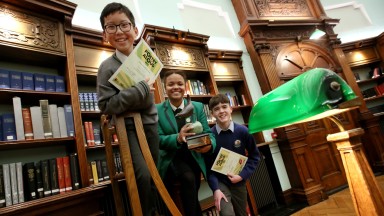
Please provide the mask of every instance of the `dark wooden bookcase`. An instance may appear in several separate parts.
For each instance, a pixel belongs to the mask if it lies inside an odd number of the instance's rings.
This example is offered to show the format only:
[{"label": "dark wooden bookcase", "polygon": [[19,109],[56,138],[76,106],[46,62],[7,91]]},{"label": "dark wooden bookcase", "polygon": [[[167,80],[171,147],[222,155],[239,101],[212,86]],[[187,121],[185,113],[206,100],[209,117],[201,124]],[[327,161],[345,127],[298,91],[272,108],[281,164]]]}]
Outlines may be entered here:
[{"label": "dark wooden bookcase", "polygon": [[66,92],[41,92],[30,90],[0,89],[0,96],[2,103],[1,113],[12,111],[12,98],[16,96],[21,97],[22,107],[39,106],[39,99],[48,99],[49,103],[58,105],[71,104],[74,122],[74,136],[65,138],[53,138],[28,141],[23,140],[13,141],[0,141],[0,151],[1,163],[9,163],[21,161],[23,163],[32,162],[77,153],[81,183],[81,189],[66,192],[61,194],[55,195],[0,208],[0,215],[69,215],[74,213],[84,215],[99,215],[104,213],[99,201],[104,196],[106,187],[89,187],[87,176],[87,162],[86,151],[84,147],[81,114],[79,104],[77,79],[74,58],[74,50],[72,36],[72,26],[71,21],[77,5],[64,0],[28,1],[5,0],[0,2],[0,15],[2,20],[0,24],[0,60],[0,67],[5,69],[23,71],[33,73],[45,73],[64,76]]}]

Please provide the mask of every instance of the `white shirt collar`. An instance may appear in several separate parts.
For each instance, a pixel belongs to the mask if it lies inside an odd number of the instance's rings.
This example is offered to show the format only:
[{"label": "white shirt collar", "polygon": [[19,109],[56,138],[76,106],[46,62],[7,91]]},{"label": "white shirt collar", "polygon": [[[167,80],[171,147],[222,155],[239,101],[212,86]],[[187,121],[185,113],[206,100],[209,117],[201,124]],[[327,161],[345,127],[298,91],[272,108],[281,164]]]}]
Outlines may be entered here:
[{"label": "white shirt collar", "polygon": [[[233,132],[234,132],[234,125],[233,121],[231,121],[229,126],[227,130],[229,130]],[[216,129],[219,135],[222,131],[225,131],[219,126],[220,125],[216,123]]]},{"label": "white shirt collar", "polygon": [[174,106],[171,102],[170,104],[173,111],[174,111],[178,108],[183,109],[184,107],[184,100],[179,107]]},{"label": "white shirt collar", "polygon": [[122,63],[126,60],[128,56],[127,56],[118,50],[116,48],[116,55],[117,57]]}]

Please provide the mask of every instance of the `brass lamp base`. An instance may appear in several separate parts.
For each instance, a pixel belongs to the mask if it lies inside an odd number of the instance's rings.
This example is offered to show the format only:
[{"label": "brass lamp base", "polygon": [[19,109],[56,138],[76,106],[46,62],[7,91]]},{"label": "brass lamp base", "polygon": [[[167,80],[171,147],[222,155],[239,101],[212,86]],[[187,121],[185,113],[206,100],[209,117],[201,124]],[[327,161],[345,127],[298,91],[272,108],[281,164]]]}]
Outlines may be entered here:
[{"label": "brass lamp base", "polygon": [[335,143],[340,153],[344,167],[348,182],[350,191],[355,209],[357,215],[384,215],[384,197],[382,192],[368,163],[362,148],[361,139],[361,135],[364,134],[364,130],[360,128],[327,135],[327,140]]}]

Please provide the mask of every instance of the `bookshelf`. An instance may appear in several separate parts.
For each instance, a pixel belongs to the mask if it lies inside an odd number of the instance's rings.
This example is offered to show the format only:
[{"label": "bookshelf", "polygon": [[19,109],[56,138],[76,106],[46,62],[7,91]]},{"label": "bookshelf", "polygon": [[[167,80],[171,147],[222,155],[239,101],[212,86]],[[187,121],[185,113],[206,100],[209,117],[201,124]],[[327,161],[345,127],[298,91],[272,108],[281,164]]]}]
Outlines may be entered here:
[{"label": "bookshelf", "polygon": [[219,50],[215,50],[211,49],[213,50],[209,50],[209,57],[210,63],[215,81],[218,88],[218,92],[223,94],[227,94],[230,99],[233,110],[232,116],[234,121],[247,125],[249,117],[252,107],[253,103],[250,94],[242,68],[242,60],[241,62],[242,51]]},{"label": "bookshelf", "polygon": [[[35,163],[43,160],[54,159],[76,153],[78,165],[80,189],[66,191],[55,195],[47,196],[29,201],[25,198],[23,202],[17,203],[12,200],[12,204],[0,208],[0,215],[45,215],[49,214],[62,215],[68,215],[75,212],[85,215],[94,215],[102,213],[102,207],[99,200],[105,196],[106,187],[89,187],[86,164],[87,160],[83,142],[84,138],[81,126],[81,116],[76,75],[71,27],[71,21],[77,4],[61,0],[33,1],[28,2],[11,0],[0,1],[0,27],[2,31],[0,38],[0,47],[2,51],[0,55],[0,66],[2,70],[19,72],[23,75],[31,75],[35,77],[41,76],[46,78],[45,85],[54,76],[61,77],[64,82],[63,91],[54,90],[48,91],[47,85],[45,90],[32,88],[26,90],[22,87],[18,89],[5,87],[0,89],[0,98],[2,102],[0,109],[0,115],[13,112],[14,107],[13,98],[19,96],[22,108],[40,107],[40,100],[48,100],[48,104],[56,104],[59,108],[69,104],[72,111],[73,127],[72,135],[52,138],[47,136],[43,138],[28,140],[19,139],[0,141],[0,164],[9,164],[19,162],[24,164],[31,162]],[[32,128],[36,131],[40,128]],[[18,195],[22,194],[18,190]]]},{"label": "bookshelf", "polygon": [[379,116],[383,115],[384,111],[384,85],[383,66],[384,64],[380,55],[380,51],[377,47],[377,38],[371,38],[363,41],[359,41],[347,43],[342,45],[342,48],[351,69],[354,74],[356,82],[360,90],[363,97],[363,100],[367,107],[374,115]]}]

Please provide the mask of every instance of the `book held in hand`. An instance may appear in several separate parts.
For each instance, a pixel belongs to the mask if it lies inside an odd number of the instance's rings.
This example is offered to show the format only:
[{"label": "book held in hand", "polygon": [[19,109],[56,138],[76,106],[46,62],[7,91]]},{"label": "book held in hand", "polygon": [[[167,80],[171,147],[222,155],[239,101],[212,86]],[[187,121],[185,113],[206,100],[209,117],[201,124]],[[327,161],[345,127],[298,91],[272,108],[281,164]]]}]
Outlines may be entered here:
[{"label": "book held in hand", "polygon": [[246,163],[248,158],[245,156],[232,151],[221,147],[221,148],[212,166],[211,170],[218,172],[222,174],[226,175],[229,173],[233,173],[231,174],[237,175],[241,172],[244,167]]},{"label": "book held in hand", "polygon": [[187,145],[188,145],[188,149],[192,149],[201,147],[209,145],[211,145],[211,141],[210,138],[209,133],[201,133],[203,134],[199,134],[191,136],[186,137]]},{"label": "book held in hand", "polygon": [[154,83],[162,68],[163,68],[163,64],[145,41],[141,39],[132,52],[117,70],[111,77],[108,81],[120,90],[122,90],[133,86],[137,83],[144,80],[148,77],[150,79],[148,83],[150,85]]}]

